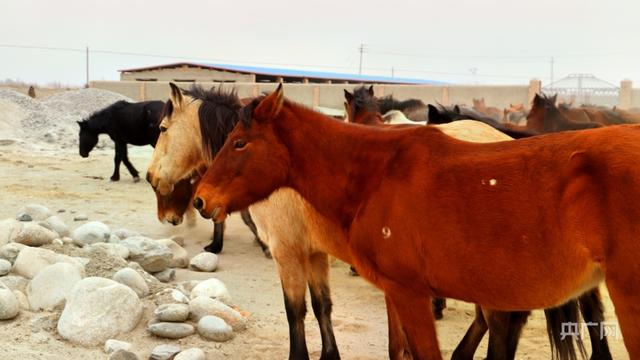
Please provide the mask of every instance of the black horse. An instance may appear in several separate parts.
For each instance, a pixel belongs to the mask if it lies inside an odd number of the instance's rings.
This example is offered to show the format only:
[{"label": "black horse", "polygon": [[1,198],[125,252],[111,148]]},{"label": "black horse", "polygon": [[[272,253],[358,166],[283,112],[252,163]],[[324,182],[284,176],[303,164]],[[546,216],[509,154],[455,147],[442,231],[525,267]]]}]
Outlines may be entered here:
[{"label": "black horse", "polygon": [[97,143],[99,134],[108,134],[115,144],[115,166],[113,174],[110,179],[117,182],[120,178],[119,168],[122,161],[136,182],[140,180],[138,172],[130,162],[127,155],[127,144],[142,146],[147,145],[155,146],[159,135],[158,122],[165,102],[160,101],[152,101],[132,103],[122,100],[94,113],[84,120],[78,122],[80,127],[79,140],[79,152],[81,156],[86,158]]}]

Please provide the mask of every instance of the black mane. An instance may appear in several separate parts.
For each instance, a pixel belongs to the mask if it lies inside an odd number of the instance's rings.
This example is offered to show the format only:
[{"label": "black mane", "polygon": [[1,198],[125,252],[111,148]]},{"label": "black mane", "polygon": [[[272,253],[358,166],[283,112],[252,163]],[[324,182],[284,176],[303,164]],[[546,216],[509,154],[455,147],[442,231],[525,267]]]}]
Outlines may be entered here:
[{"label": "black mane", "polygon": [[[242,106],[235,90],[225,90],[221,87],[206,90],[199,85],[193,85],[190,89],[183,91],[185,95],[193,98],[193,101],[200,100],[201,104],[198,110],[198,114],[200,125],[203,148],[207,150],[205,154],[211,160],[222,147],[229,133],[233,130],[239,119],[239,111]],[[169,106],[165,104],[165,109]]]},{"label": "black mane", "polygon": [[402,101],[396,100],[392,95],[388,95],[377,99],[377,104],[381,114],[384,114],[391,110],[398,110],[403,111],[407,109],[426,105],[420,100],[418,99],[410,99]]},{"label": "black mane", "polygon": [[124,100],[119,100],[108,106],[104,108],[94,112],[81,122],[87,124],[88,128],[86,128],[92,130],[105,127],[104,121],[109,121],[112,116],[113,112],[121,109],[131,104]]},{"label": "black mane", "polygon": [[251,123],[253,112],[260,102],[267,96],[263,95],[255,98],[248,104],[241,108],[239,114],[239,118],[242,123],[247,127],[251,125]]}]

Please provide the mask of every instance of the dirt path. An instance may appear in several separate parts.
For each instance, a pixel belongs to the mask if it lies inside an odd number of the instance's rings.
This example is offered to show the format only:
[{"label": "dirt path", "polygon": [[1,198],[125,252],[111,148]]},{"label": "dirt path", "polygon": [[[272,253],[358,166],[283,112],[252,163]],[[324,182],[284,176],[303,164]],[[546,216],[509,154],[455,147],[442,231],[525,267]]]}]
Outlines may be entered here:
[{"label": "dirt path", "polygon": [[[47,206],[54,211],[66,210],[59,215],[74,227],[80,224],[72,221],[76,214],[86,214],[90,220],[99,220],[114,228],[128,228],[157,239],[177,235],[184,236],[190,256],[200,252],[211,236],[212,224],[200,218],[195,228],[159,224],[155,214],[155,199],[151,189],[145,182],[133,183],[123,165],[119,184],[108,181],[113,166],[112,153],[105,151],[94,153],[87,159],[82,159],[73,151],[54,153],[25,153],[13,146],[0,147],[0,219],[14,217],[23,203],[36,202]],[[214,275],[226,283],[236,304],[252,314],[249,329],[240,333],[231,341],[221,344],[205,341],[195,335],[175,342],[185,348],[198,345],[207,353],[207,359],[285,359],[288,354],[288,331],[280,285],[273,262],[262,255],[251,234],[237,216],[232,216],[228,224],[224,250],[220,258],[220,268]],[[384,300],[380,292],[359,278],[349,276],[346,264],[335,262],[332,269],[331,279],[334,308],[333,318],[339,348],[344,359],[382,359],[387,357],[387,330]],[[76,360],[107,358],[100,348],[87,349],[73,346],[51,333],[47,336],[31,331],[48,313],[22,313],[16,321],[0,322],[0,338],[6,344],[0,348],[0,359],[55,359]],[[448,358],[473,319],[473,305],[450,300],[444,319],[437,324],[444,358]],[[538,311],[530,318],[519,347],[517,359],[550,359],[550,352],[542,312]],[[136,352],[143,358],[147,358],[154,345],[168,342],[147,333],[145,329],[152,308],[147,308],[145,319],[132,333],[120,338],[134,343]],[[309,304],[307,320],[307,339],[312,358],[319,358],[321,345],[318,329]],[[144,174],[151,148],[132,148],[130,157],[137,168]],[[609,338],[614,359],[628,359],[621,339]],[[179,270],[176,280],[206,279],[210,274]],[[606,295],[607,320],[615,321],[612,305]],[[482,359],[486,353],[486,338],[475,358]]]}]

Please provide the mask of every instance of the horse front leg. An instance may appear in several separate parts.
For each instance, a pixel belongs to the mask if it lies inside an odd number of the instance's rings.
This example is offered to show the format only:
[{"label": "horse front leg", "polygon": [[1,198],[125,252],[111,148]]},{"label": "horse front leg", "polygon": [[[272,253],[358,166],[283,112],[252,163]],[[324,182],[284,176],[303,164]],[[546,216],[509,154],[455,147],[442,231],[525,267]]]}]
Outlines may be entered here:
[{"label": "horse front leg", "polygon": [[602,326],[601,324],[605,321],[603,306],[600,294],[598,287],[582,295],[578,300],[580,305],[580,309],[585,322],[586,324],[597,323],[597,326],[589,326],[587,327],[591,341],[592,351],[590,360],[612,360],[612,356],[609,349],[607,338],[599,333]]},{"label": "horse front leg", "polygon": [[385,301],[387,310],[388,324],[388,334],[389,342],[388,344],[389,360],[411,360],[412,358],[410,348],[397,313],[391,301],[388,296],[385,296]]},{"label": "horse front leg", "polygon": [[451,358],[453,360],[472,360],[477,349],[482,339],[488,330],[488,326],[481,308],[478,304],[475,307],[475,316],[474,320],[463,338],[454,351]]},{"label": "horse front leg", "polygon": [[319,324],[322,344],[321,360],[336,360],[341,358],[337,347],[331,320],[332,304],[328,279],[329,273],[329,262],[327,253],[315,253],[310,258],[311,270],[308,282],[314,314]]},{"label": "horse front leg", "polygon": [[212,242],[204,248],[205,251],[218,254],[222,251],[225,225],[225,221],[221,223],[214,223],[214,228]]},{"label": "horse front leg", "polygon": [[115,146],[120,146],[121,148],[120,152],[122,161],[132,176],[135,183],[140,181],[139,174],[139,173],[131,163],[128,158],[128,153],[127,144],[125,143],[120,143]]},{"label": "horse front leg", "polygon": [[120,179],[119,169],[122,158],[122,148],[119,143],[115,143],[114,171],[110,179],[112,181],[119,181]]},{"label": "horse front leg", "polygon": [[254,222],[248,209],[241,210],[241,217],[243,221],[249,228],[254,235],[256,241],[261,248],[266,258],[272,258],[271,252],[266,244],[259,238],[257,227]]},{"label": "horse front leg", "polygon": [[401,323],[414,359],[429,360],[443,360],[439,347],[436,335],[435,322],[431,307],[431,298],[394,283],[386,283],[384,287],[386,296],[390,299]]}]

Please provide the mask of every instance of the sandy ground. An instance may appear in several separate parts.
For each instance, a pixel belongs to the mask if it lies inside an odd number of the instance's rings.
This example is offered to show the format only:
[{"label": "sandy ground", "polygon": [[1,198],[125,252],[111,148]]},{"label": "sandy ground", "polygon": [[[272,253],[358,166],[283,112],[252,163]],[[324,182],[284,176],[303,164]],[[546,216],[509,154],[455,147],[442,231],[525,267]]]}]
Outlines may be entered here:
[{"label": "sandy ground", "polygon": [[[90,220],[100,220],[114,228],[126,227],[154,238],[164,238],[174,235],[183,235],[190,255],[196,255],[210,239],[212,224],[200,218],[195,228],[188,228],[184,225],[176,227],[159,223],[156,218],[154,194],[146,182],[134,183],[123,166],[121,170],[121,182],[115,183],[107,181],[113,169],[112,153],[106,150],[92,153],[89,159],[81,159],[74,150],[36,153],[22,151],[15,145],[0,147],[0,219],[15,216],[23,203],[36,202],[47,206],[54,211],[65,209],[60,215],[73,227],[80,224],[72,221],[75,214],[86,214]],[[145,318],[133,332],[117,338],[134,343],[135,350],[141,358],[147,358],[154,345],[171,342],[186,348],[198,345],[207,353],[207,359],[286,359],[288,354],[288,331],[280,285],[273,261],[265,258],[248,230],[236,215],[228,223],[224,249],[220,259],[220,268],[215,274],[210,274],[179,270],[176,280],[205,279],[214,275],[226,283],[236,304],[251,314],[249,328],[228,342],[222,344],[203,340],[196,335],[175,341],[160,339],[148,334],[144,327],[153,309],[153,304],[146,303]],[[338,346],[344,359],[383,359],[387,357],[387,329],[384,301],[380,292],[361,279],[348,275],[348,266],[337,261],[332,267],[331,286],[334,305],[333,319]],[[101,347],[85,348],[74,346],[64,341],[53,331],[37,331],[41,323],[50,324],[57,314],[22,312],[17,319],[0,323],[0,359],[57,359],[76,360],[107,358]],[[438,322],[438,334],[444,358],[448,358],[473,319],[473,305],[449,300],[444,320]],[[551,358],[542,311],[536,311],[529,320],[518,348],[517,359],[547,359]],[[308,304],[307,341],[312,358],[319,359],[321,342],[317,325]],[[151,152],[151,148],[130,148],[132,162],[143,175]],[[614,359],[628,359],[622,339],[609,338]],[[606,319],[615,321],[614,310],[606,294]],[[483,359],[486,352],[486,337],[476,355],[476,359]]]}]

